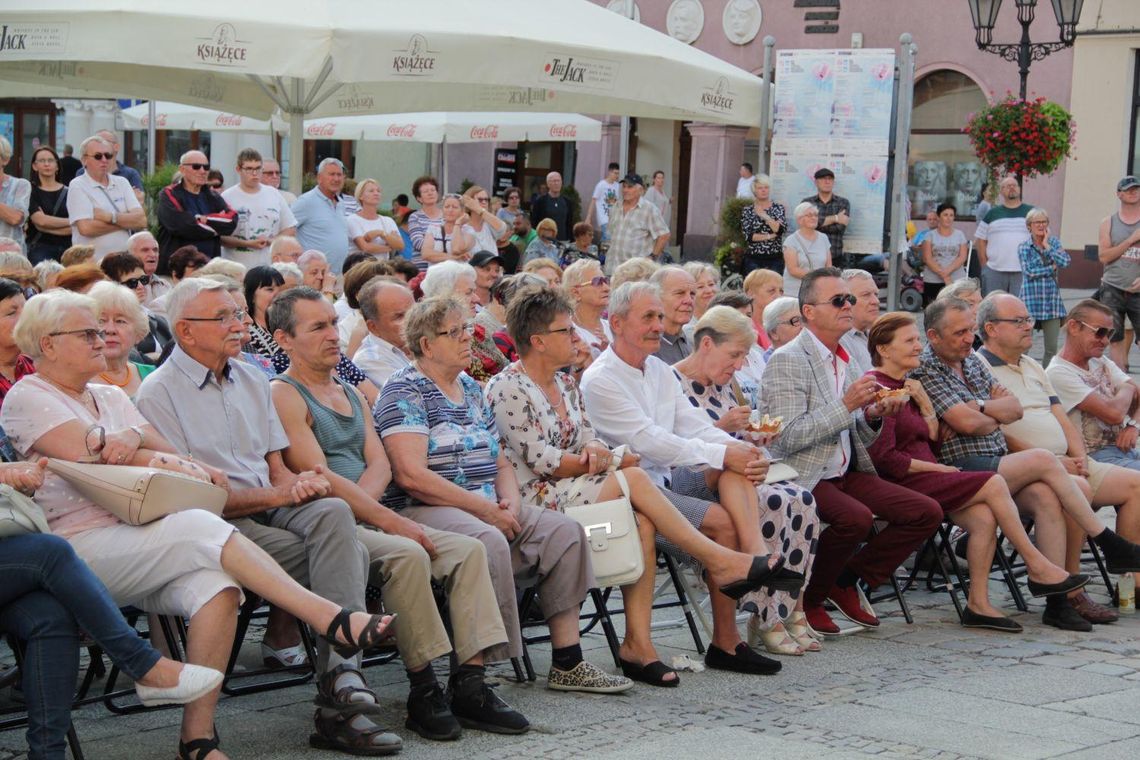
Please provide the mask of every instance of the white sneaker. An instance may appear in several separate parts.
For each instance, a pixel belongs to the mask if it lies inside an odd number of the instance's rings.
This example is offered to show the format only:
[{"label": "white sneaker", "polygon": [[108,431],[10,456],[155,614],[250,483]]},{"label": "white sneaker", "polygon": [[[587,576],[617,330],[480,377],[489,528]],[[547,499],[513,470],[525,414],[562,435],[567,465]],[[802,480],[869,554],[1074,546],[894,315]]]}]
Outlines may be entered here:
[{"label": "white sneaker", "polygon": [[170,687],[152,687],[136,684],[136,693],[143,706],[155,706],[167,704],[186,704],[204,696],[220,686],[224,677],[222,673],[214,669],[192,664],[184,664],[179,676],[177,685]]}]

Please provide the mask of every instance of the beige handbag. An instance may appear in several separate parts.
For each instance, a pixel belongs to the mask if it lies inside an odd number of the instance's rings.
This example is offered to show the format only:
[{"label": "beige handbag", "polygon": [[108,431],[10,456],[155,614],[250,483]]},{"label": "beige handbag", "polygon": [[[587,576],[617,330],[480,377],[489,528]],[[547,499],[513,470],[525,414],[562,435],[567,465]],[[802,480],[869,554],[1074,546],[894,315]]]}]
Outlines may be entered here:
[{"label": "beige handbag", "polygon": [[765,478],[765,484],[770,484],[787,481],[795,480],[799,477],[799,473],[791,466],[781,462],[773,462],[769,467],[768,471]]},{"label": "beige handbag", "polygon": [[56,459],[48,459],[48,469],[65,480],[85,497],[98,504],[127,524],[140,525],[152,522],[172,513],[193,509],[203,509],[220,516],[227,500],[228,492],[223,488],[180,473],[155,468],[135,466],[79,463]]},{"label": "beige handbag", "polygon": [[37,533],[50,533],[46,518],[41,508],[28,496],[8,485],[0,485],[0,538]]},{"label": "beige handbag", "polygon": [[640,579],[645,570],[643,554],[635,516],[630,500],[628,484],[624,473],[613,465],[620,462],[627,447],[622,446],[613,452],[611,468],[622,490],[623,497],[604,502],[572,506],[564,509],[564,513],[582,525],[591,550],[591,562],[599,588],[627,585]]}]

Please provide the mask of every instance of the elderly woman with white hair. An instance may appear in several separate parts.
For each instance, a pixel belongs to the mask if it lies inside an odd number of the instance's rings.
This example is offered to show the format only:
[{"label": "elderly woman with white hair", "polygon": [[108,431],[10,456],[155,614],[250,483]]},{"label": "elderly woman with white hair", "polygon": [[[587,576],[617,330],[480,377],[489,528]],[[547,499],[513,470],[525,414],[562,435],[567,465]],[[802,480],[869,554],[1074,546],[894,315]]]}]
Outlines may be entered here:
[{"label": "elderly woman with white hair", "polygon": [[[420,286],[425,298],[453,296],[465,306],[467,319],[474,319],[479,304],[476,286],[476,269],[469,264],[457,261],[446,261],[430,266]],[[488,330],[485,324],[472,321],[471,361],[467,373],[480,384],[485,383],[509,364],[509,360],[495,344],[493,332]]]},{"label": "elderly woman with white hair", "polygon": [[[980,280],[974,278],[965,278],[953,282],[942,288],[936,297],[936,300],[955,299],[965,301],[970,307],[969,315],[972,323],[976,318],[977,312],[983,298]],[[982,340],[980,335],[975,334],[973,346],[975,350],[981,347]]]},{"label": "elderly woman with white hair", "polygon": [[126,286],[109,281],[101,281],[92,286],[88,294],[94,301],[98,310],[98,325],[104,332],[104,346],[103,355],[107,366],[91,382],[118,387],[130,397],[134,397],[143,379],[155,369],[154,365],[130,361],[130,351],[149,331],[148,318],[135,293]]},{"label": "elderly woman with white hair", "polygon": [[751,187],[754,198],[754,204],[743,209],[741,216],[741,226],[747,246],[743,263],[743,272],[745,276],[756,269],[763,268],[782,274],[785,268],[782,241],[787,229],[786,210],[782,204],[771,201],[771,180],[766,174],[753,175]]},{"label": "elderly woman with white hair", "polygon": [[798,229],[783,241],[784,271],[784,294],[790,296],[798,296],[802,278],[811,270],[832,266],[830,245],[828,237],[818,231],[819,211],[815,204],[806,201],[796,205],[793,214]]},{"label": "elderly woman with white hair", "polygon": [[[691,403],[708,414],[715,426],[735,437],[767,445],[778,435],[752,433],[750,424],[753,408],[733,378],[757,339],[751,322],[743,313],[727,306],[715,306],[696,324],[694,352],[672,368]],[[759,517],[758,534],[773,552],[780,552],[787,558],[786,567],[809,576],[819,530],[819,522],[814,499],[810,493],[792,482],[758,485],[755,489]],[[806,651],[819,651],[820,644],[812,635],[803,613],[803,599],[800,592],[776,592],[758,591],[744,597],[744,607],[754,613],[748,624],[749,644],[754,646],[760,641],[771,654],[799,656]],[[765,309],[765,321],[769,310],[781,302],[777,299]],[[741,546],[748,546],[742,535]]]},{"label": "elderly woman with white hair", "polygon": [[579,337],[594,359],[613,341],[608,321],[603,316],[608,306],[610,293],[610,278],[605,275],[601,263],[588,259],[579,259],[568,266],[563,273],[562,286],[573,306],[573,323]]},{"label": "elderly woman with white hair", "polygon": [[[381,639],[391,619],[345,610],[299,586],[267,554],[220,517],[202,509],[183,510],[142,526],[127,525],[64,480],[48,471],[34,498],[43,507],[51,532],[66,539],[78,555],[106,585],[117,606],[133,605],[150,612],[188,617],[187,661],[224,671],[233,641],[233,628],[243,587],[302,619],[348,655]],[[0,422],[18,453],[26,458],[47,457],[75,462],[93,456],[97,463],[139,466],[170,470],[229,488],[224,472],[183,459],[140,413],[121,389],[91,382],[106,366],[104,332],[98,321],[98,307],[91,297],[60,290],[38,296],[27,304],[14,331],[18,345],[37,363],[37,374],[26,377],[10,391],[0,412]],[[185,706],[181,730],[179,758],[205,758],[219,746],[213,720],[218,694],[216,689]],[[184,307],[172,296],[171,313],[180,313]]]},{"label": "elderly woman with white hair", "polygon": [[330,272],[328,260],[323,252],[314,249],[310,249],[303,252],[298,259],[297,264],[302,273],[302,285],[312,288],[331,300],[335,297],[336,276]]},{"label": "elderly woman with white hair", "polygon": [[1030,239],[1020,244],[1018,251],[1023,276],[1019,296],[1026,306],[1029,315],[1035,322],[1035,328],[1044,331],[1044,352],[1041,364],[1046,367],[1056,353],[1060,326],[1066,312],[1057,281],[1059,269],[1070,266],[1070,257],[1057,237],[1050,235],[1050,221],[1046,211],[1040,208],[1033,208],[1026,216],[1025,222],[1030,234]]},{"label": "elderly woman with white hair", "polygon": [[719,290],[721,277],[716,267],[707,262],[699,261],[685,263],[682,268],[692,276],[696,284],[696,293],[693,314],[689,324],[694,325],[709,307],[711,301]]}]

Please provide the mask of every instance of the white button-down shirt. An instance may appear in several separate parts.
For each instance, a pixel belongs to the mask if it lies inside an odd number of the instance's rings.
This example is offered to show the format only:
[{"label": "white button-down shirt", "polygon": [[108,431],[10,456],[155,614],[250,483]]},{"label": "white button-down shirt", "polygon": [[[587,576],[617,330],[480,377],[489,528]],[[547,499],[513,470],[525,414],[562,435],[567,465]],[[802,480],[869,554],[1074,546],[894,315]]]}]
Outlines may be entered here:
[{"label": "white button-down shirt", "polygon": [[[811,336],[828,376],[829,386],[834,389],[836,401],[843,397],[846,372],[850,357],[842,345],[837,347],[837,352],[833,354],[831,350],[821,342],[815,334],[808,331]],[[850,432],[847,428],[840,432],[838,444],[822,474],[820,479],[829,479],[839,477],[847,471],[852,455]]]},{"label": "white button-down shirt", "polygon": [[582,376],[581,387],[588,417],[598,434],[611,446],[626,444],[642,457],[641,466],[660,486],[669,478],[671,467],[684,466],[723,468],[727,445],[736,441],[731,436],[713,425],[708,415],[691,404],[671,368],[653,355],[646,358],[644,371],[628,364],[617,355],[611,346],[601,353]]},{"label": "white button-down shirt", "polygon": [[381,338],[369,333],[363,340],[360,347],[353,357],[353,362],[377,388],[381,388],[390,376],[397,371],[412,364],[406,355],[397,347]]}]

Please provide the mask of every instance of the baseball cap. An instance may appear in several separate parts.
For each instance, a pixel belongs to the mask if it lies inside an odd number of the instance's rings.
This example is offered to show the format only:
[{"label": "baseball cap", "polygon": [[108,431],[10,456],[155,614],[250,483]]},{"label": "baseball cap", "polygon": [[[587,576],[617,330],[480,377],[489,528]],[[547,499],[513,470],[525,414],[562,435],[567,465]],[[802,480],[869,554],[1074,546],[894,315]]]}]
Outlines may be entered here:
[{"label": "baseball cap", "polygon": [[835,175],[833,171],[827,168],[821,168],[815,172],[813,176],[815,180],[826,178],[835,178]]},{"label": "baseball cap", "polygon": [[622,184],[633,185],[638,185],[645,187],[644,179],[638,174],[634,173],[628,173],[621,181]]},{"label": "baseball cap", "polygon": [[1134,175],[1129,175],[1122,178],[1118,183],[1116,188],[1118,192],[1126,190],[1135,187],[1140,187],[1140,181]]},{"label": "baseball cap", "polygon": [[503,264],[503,259],[495,253],[483,250],[474,254],[469,261],[470,265],[476,267],[482,267],[487,265],[492,262],[497,262],[501,267]]}]

